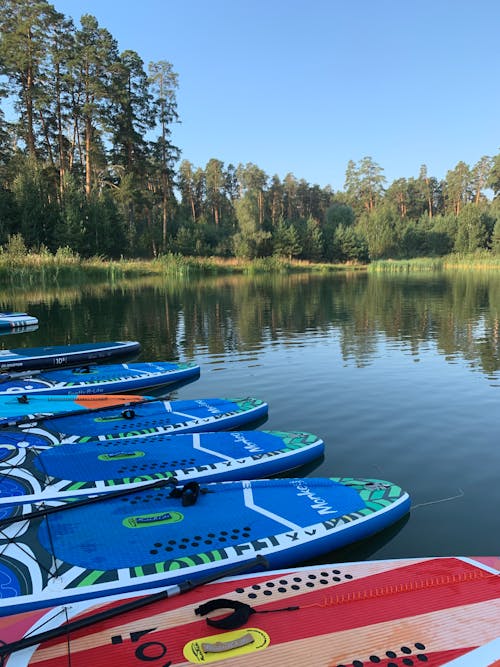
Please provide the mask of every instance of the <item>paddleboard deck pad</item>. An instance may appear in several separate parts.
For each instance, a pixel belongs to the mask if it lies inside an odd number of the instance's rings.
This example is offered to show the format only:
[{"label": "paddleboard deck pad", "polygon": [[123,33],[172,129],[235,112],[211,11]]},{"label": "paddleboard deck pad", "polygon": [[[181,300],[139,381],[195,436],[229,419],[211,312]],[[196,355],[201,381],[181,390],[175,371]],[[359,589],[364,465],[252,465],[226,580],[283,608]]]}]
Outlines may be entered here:
[{"label": "paddleboard deck pad", "polygon": [[[498,664],[500,653],[497,637],[500,600],[500,558],[455,558],[451,557],[376,561],[322,565],[318,567],[275,571],[222,580],[114,617],[10,655],[5,667],[78,667],[118,665],[141,667],[146,663],[155,666],[187,667],[199,664],[215,664],[227,667],[261,667],[265,665],[313,665],[317,667],[364,667],[371,665],[398,667],[425,665],[436,667],[452,664],[479,667]],[[138,597],[147,599],[144,591],[140,596],[98,599],[0,618],[0,638],[5,644],[116,608]],[[217,620],[234,612],[229,608],[203,614],[209,604],[220,599],[249,606],[254,612],[233,630],[208,626],[206,618]]]},{"label": "paddleboard deck pad", "polygon": [[0,370],[34,370],[74,365],[95,361],[101,362],[116,358],[134,354],[140,351],[140,343],[133,341],[118,341],[112,342],[83,343],[81,344],[0,350]]},{"label": "paddleboard deck pad", "polygon": [[124,410],[97,410],[72,416],[56,416],[32,422],[20,422],[19,426],[0,425],[0,442],[4,443],[25,441],[29,445],[39,443],[41,439],[54,444],[58,442],[86,442],[90,440],[117,439],[174,433],[212,431],[235,429],[245,424],[267,417],[268,405],[260,399],[248,397],[249,398],[216,398],[168,401],[159,399],[141,403]]},{"label": "paddleboard deck pad", "polygon": [[44,395],[119,393],[132,391],[137,392],[197,378],[200,374],[200,366],[193,362],[139,362],[135,363],[98,365],[89,365],[41,372],[31,377],[13,377],[8,375],[2,378],[0,374],[0,396],[10,396],[18,394],[30,396],[39,394]]},{"label": "paddleboard deck pad", "polygon": [[14,329],[20,327],[34,326],[38,325],[38,319],[35,317],[23,312],[0,312],[0,329]]},{"label": "paddleboard deck pad", "polygon": [[215,573],[230,566],[250,563],[258,554],[267,557],[270,567],[282,567],[315,557],[378,532],[407,514],[410,507],[409,495],[398,486],[382,480],[346,478],[283,478],[270,480],[236,481],[207,484],[195,491],[192,483],[173,489],[167,485],[141,488],[117,497],[105,493],[86,506],[71,500],[44,503],[44,512],[28,517],[32,505],[7,505],[0,508],[0,615],[86,598],[178,583],[188,578]]},{"label": "paddleboard deck pad", "polygon": [[257,430],[190,434],[158,435],[145,438],[114,440],[40,447],[21,447],[13,445],[0,445],[0,505],[19,501],[30,502],[114,491],[121,487],[137,486],[158,479],[174,478],[183,484],[191,481],[208,482],[272,476],[305,465],[324,453],[324,442],[315,435],[301,432],[275,432]]}]

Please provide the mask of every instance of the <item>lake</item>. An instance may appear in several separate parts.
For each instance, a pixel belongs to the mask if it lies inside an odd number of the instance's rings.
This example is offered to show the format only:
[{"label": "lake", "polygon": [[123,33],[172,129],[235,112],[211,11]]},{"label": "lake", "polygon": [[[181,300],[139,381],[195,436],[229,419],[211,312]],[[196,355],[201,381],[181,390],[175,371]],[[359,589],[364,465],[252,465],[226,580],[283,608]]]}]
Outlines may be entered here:
[{"label": "lake", "polygon": [[391,528],[363,542],[327,555],[322,562],[399,557],[500,554],[500,408],[500,343],[499,338],[500,274],[473,272],[433,274],[376,275],[357,273],[205,277],[161,280],[156,278],[106,284],[82,284],[65,287],[0,289],[0,310],[23,310],[39,318],[39,330],[0,337],[0,346],[7,348],[112,340],[139,340],[143,348],[139,360],[196,360],[201,366],[201,378],[170,393],[171,398],[235,397],[254,396],[269,402],[269,418],[261,429],[310,431],[325,439],[325,458],[295,474],[302,476],[347,476],[383,478],[399,484],[411,494],[413,505],[410,515]]}]

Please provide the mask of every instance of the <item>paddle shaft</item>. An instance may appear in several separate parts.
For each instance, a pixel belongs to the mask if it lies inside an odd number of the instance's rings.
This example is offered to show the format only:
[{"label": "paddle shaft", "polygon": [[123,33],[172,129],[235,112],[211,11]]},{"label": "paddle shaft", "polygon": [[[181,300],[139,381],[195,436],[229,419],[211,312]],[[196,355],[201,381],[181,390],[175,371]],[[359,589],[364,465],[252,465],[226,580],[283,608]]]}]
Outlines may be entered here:
[{"label": "paddle shaft", "polygon": [[54,513],[59,513],[62,511],[69,510],[99,502],[106,500],[112,499],[137,492],[159,488],[166,486],[173,485],[175,480],[174,476],[170,476],[152,482],[137,486],[122,489],[97,495],[92,495],[79,500],[62,505],[46,507],[20,516],[13,516],[0,519],[0,530],[15,523],[45,517]]},{"label": "paddle shaft", "polygon": [[[11,373],[7,373],[3,371],[0,371],[0,384],[6,382],[10,380],[28,378],[38,375],[48,371],[55,370],[51,367],[48,367],[44,369],[36,369],[20,371],[16,371]],[[64,365],[64,369],[67,370],[81,368],[89,368],[97,366],[97,363],[91,362],[83,365],[80,363]]]},{"label": "paddle shaft", "polygon": [[199,587],[226,577],[235,576],[245,571],[258,567],[267,568],[269,564],[266,558],[262,556],[258,556],[253,559],[244,563],[218,571],[195,580],[187,580],[177,585],[173,585],[159,592],[119,605],[115,607],[63,625],[53,629],[0,646],[0,658],[4,658],[14,652],[36,645],[45,641],[63,636],[117,616],[149,605],[161,600],[185,593]]},{"label": "paddle shaft", "polygon": [[164,401],[157,397],[148,397],[135,401],[128,401],[124,403],[105,406],[97,408],[87,408],[55,413],[46,415],[40,415],[38,419],[36,415],[28,416],[24,416],[7,421],[0,422],[0,427],[14,427],[28,424],[40,421],[48,421],[60,418],[86,415],[98,411],[106,411],[116,409],[130,408],[141,405],[157,401]]}]

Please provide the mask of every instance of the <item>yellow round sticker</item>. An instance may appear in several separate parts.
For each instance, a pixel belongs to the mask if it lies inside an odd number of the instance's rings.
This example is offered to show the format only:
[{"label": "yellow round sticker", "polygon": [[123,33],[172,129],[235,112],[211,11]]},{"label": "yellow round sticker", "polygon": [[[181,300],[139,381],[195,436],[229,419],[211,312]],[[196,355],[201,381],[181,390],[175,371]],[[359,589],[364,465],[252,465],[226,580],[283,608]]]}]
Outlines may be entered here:
[{"label": "yellow round sticker", "polygon": [[270,638],[268,634],[257,628],[246,628],[193,640],[185,645],[183,651],[184,657],[190,662],[194,664],[204,664],[238,656],[245,655],[267,648],[270,643]]}]

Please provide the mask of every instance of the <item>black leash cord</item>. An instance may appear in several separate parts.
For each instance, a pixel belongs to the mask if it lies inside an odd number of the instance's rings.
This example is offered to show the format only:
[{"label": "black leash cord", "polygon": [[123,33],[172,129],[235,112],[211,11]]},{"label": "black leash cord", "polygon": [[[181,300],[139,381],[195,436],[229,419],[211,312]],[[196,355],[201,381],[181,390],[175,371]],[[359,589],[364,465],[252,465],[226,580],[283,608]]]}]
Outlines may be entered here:
[{"label": "black leash cord", "polygon": [[270,613],[284,611],[294,611],[299,609],[299,606],[292,606],[284,608],[265,610],[256,610],[249,605],[239,601],[222,598],[219,598],[208,601],[195,609],[195,615],[205,615],[210,612],[225,609],[233,609],[232,613],[220,618],[215,619],[211,618],[206,619],[207,624],[218,629],[231,630],[237,629],[244,625],[252,614],[259,613]]}]

